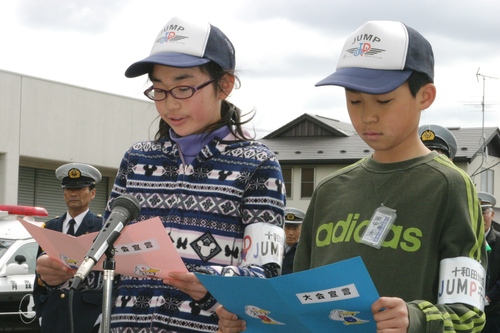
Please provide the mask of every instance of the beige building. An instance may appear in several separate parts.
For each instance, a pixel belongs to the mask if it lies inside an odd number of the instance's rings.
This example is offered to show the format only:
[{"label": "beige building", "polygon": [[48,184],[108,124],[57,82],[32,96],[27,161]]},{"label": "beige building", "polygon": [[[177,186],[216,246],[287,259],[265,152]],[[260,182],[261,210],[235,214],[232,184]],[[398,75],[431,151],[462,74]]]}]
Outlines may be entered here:
[{"label": "beige building", "polygon": [[[96,213],[103,212],[118,166],[125,151],[136,141],[153,139],[158,127],[157,112],[152,102],[102,92],[0,70],[0,204],[14,204],[42,206],[48,210],[50,218],[63,214],[66,209],[59,180],[54,176],[54,170],[63,163],[76,162],[92,164],[102,172],[103,180],[97,185],[97,195],[90,207]],[[276,152],[282,166],[287,190],[287,205],[306,210],[313,191],[319,181],[334,171],[371,154],[372,150],[360,139],[350,124],[323,117],[304,114],[260,140]],[[500,173],[500,132],[498,128],[453,128],[452,132],[458,141],[458,151],[453,161],[471,176],[479,190],[495,194],[500,192],[500,179],[494,175]]]},{"label": "beige building", "polygon": [[[261,141],[270,147],[277,155],[283,170],[287,192],[287,205],[301,209],[306,210],[315,186],[327,175],[362,158],[370,155],[373,151],[361,139],[356,133],[351,124],[323,117],[305,114],[264,137]],[[500,193],[500,178],[494,176],[500,174],[500,130],[494,126],[486,128],[449,128],[457,140],[458,150],[453,160],[456,165],[468,173],[476,184],[477,190],[489,192],[493,194]]]},{"label": "beige building", "polygon": [[153,138],[158,127],[157,112],[152,102],[115,95],[19,74],[0,70],[0,204],[35,205],[45,207],[49,213],[49,218],[63,214],[66,209],[59,180],[55,177],[54,170],[63,163],[78,162],[92,164],[100,170],[104,177],[102,182],[98,184],[97,198],[92,202],[91,209],[98,213],[102,213],[119,164],[124,153],[133,142]]}]

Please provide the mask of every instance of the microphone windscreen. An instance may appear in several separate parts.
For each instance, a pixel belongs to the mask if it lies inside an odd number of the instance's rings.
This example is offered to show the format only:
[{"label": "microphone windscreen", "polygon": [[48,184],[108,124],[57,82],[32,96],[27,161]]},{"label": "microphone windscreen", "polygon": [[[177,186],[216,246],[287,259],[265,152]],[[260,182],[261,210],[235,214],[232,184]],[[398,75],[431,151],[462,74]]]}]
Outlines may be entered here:
[{"label": "microphone windscreen", "polygon": [[128,219],[132,220],[136,219],[139,215],[140,211],[140,203],[138,199],[132,195],[128,194],[123,194],[115,199],[112,205],[112,209],[119,207],[125,208],[126,210],[130,212],[130,218]]}]

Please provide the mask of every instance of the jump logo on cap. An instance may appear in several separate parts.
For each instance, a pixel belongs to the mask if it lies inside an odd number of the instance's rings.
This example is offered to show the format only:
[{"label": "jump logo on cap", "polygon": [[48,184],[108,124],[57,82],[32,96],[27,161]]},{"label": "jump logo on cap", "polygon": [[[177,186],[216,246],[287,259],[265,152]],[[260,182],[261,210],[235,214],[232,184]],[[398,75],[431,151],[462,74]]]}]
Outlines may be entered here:
[{"label": "jump logo on cap", "polygon": [[352,54],[355,56],[371,55],[375,55],[379,53],[386,51],[381,49],[371,47],[371,44],[367,43],[360,43],[358,48],[352,48],[345,51]]},{"label": "jump logo on cap", "polygon": [[[355,56],[371,55],[375,55],[382,52],[385,52],[385,50],[377,48],[372,48],[371,42],[375,43],[376,42],[380,42],[381,40],[380,38],[372,35],[362,34],[355,37],[352,44],[359,42],[359,47],[347,49],[346,52],[353,54]],[[370,41],[368,42],[361,42],[362,41]]]},{"label": "jump logo on cap", "polygon": [[408,32],[406,26],[398,22],[382,22],[382,24],[373,21],[367,23],[353,32],[349,38],[345,42],[341,57],[337,65],[337,69],[342,68],[361,68],[385,70],[403,70],[405,66],[408,44]]},{"label": "jump logo on cap", "polygon": [[316,84],[316,86],[333,85],[368,94],[385,94],[396,89],[406,81],[414,71],[427,75],[429,82],[433,82],[434,74],[434,58],[431,45],[424,37],[415,30],[398,21],[368,21],[352,33],[346,40],[337,64],[336,71]]},{"label": "jump logo on cap", "polygon": [[171,25],[169,26],[164,28],[163,30],[165,33],[165,35],[158,38],[155,42],[160,44],[165,43],[183,40],[183,39],[188,38],[187,36],[179,35],[173,30],[175,30],[179,31],[184,30],[184,27],[175,25]]},{"label": "jump logo on cap", "polygon": [[164,36],[159,38],[156,42],[160,44],[165,43],[167,43],[171,41],[178,41],[187,38],[187,36],[177,36],[175,32],[169,32]]},{"label": "jump logo on cap", "polygon": [[207,22],[193,21],[177,17],[172,17],[164,26],[156,36],[149,56],[130,65],[125,72],[125,77],[135,77],[149,73],[153,70],[154,65],[159,65],[170,66],[180,68],[186,68],[202,66],[212,61],[219,65],[222,69],[232,71],[235,67],[235,55],[234,48],[230,41],[221,30]]}]

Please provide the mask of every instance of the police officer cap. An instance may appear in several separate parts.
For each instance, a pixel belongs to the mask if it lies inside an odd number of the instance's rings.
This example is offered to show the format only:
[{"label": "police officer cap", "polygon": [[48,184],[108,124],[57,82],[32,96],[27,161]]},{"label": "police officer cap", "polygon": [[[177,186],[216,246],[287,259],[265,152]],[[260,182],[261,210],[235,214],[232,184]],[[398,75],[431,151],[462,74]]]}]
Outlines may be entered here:
[{"label": "police officer cap", "polygon": [[431,150],[438,149],[442,151],[451,159],[455,157],[457,150],[457,142],[455,137],[451,131],[444,127],[437,125],[432,124],[430,125],[421,125],[419,128],[419,135],[423,143]]},{"label": "police officer cap", "polygon": [[99,182],[102,178],[101,173],[96,168],[92,166],[87,164],[77,163],[68,163],[57,168],[55,172],[56,177],[62,181],[62,188],[79,188],[86,187],[94,185]]},{"label": "police officer cap", "polygon": [[305,212],[301,210],[294,208],[289,207],[291,208],[285,208],[284,212],[285,214],[285,223],[288,224],[301,224],[305,216]]},{"label": "police officer cap", "polygon": [[484,192],[478,191],[477,194],[482,208],[490,207],[494,207],[496,205],[496,201],[495,197],[491,194],[487,192]]}]

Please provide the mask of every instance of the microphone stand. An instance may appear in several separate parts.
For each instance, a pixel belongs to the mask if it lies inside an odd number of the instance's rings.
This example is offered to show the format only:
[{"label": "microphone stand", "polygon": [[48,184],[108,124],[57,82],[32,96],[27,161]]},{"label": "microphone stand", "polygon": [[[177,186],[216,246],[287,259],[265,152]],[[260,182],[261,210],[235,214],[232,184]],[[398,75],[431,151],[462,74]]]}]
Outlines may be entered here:
[{"label": "microphone stand", "polygon": [[104,283],[103,290],[102,317],[101,333],[110,333],[110,327],[112,304],[112,296],[114,275],[114,271],[116,264],[114,258],[115,250],[112,246],[105,251],[105,259],[103,262],[103,279]]}]

